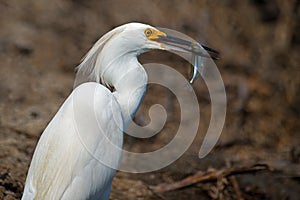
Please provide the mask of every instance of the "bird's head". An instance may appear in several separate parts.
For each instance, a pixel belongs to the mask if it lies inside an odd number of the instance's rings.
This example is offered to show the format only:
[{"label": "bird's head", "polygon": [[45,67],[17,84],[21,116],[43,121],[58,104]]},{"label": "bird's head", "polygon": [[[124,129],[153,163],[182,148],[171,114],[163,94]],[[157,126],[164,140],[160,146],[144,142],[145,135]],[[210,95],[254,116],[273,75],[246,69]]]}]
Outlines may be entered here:
[{"label": "bird's head", "polygon": [[[130,24],[125,24],[114,29],[107,33],[98,40],[84,58],[78,68],[77,76],[74,87],[83,82],[92,81],[100,82],[101,76],[101,69],[106,61],[111,64],[112,61],[118,59],[122,56],[126,56],[131,55],[136,56],[153,49],[165,50],[173,52],[175,51],[183,53],[187,53],[195,57],[215,57],[206,53],[206,51],[214,54],[218,54],[218,52],[212,49],[199,44],[199,43],[193,41],[180,38],[168,33],[168,31],[163,30],[141,23],[128,23]],[[192,80],[196,77],[198,67],[196,61],[194,67],[194,73]]]},{"label": "bird's head", "polygon": [[117,34],[113,36],[115,38],[113,38],[124,51],[133,52],[137,52],[135,53],[139,54],[152,49],[160,49],[164,50],[165,46],[157,40],[162,37],[167,37],[166,33],[163,32],[149,25],[138,23],[130,23],[119,27],[114,30],[123,30]]},{"label": "bird's head", "polygon": [[119,45],[122,44],[130,51],[137,51],[138,53],[146,51],[153,49],[158,49],[172,51],[176,51],[195,54],[200,56],[207,57],[207,53],[206,56],[204,50],[213,55],[209,55],[212,59],[217,59],[218,54],[219,52],[215,50],[200,44],[194,41],[190,38],[182,38],[181,36],[177,37],[179,33],[175,31],[165,29],[161,30],[146,24],[138,23],[129,23],[116,28],[112,32],[115,30],[123,30],[115,37],[116,41],[118,38]]}]

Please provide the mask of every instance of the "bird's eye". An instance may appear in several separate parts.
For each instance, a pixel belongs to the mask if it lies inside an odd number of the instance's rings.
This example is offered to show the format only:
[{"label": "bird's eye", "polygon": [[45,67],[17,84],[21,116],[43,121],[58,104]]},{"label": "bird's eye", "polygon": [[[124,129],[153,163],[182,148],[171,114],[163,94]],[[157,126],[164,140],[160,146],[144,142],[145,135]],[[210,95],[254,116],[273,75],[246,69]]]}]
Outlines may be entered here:
[{"label": "bird's eye", "polygon": [[152,30],[150,29],[146,29],[144,32],[147,37],[151,36],[152,34]]}]

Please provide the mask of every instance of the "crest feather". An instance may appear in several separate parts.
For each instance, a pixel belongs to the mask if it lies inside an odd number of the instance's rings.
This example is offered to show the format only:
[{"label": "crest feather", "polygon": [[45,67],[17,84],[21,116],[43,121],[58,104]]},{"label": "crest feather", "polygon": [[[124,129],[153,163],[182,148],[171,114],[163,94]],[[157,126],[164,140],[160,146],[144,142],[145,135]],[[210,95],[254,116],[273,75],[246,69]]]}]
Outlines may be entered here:
[{"label": "crest feather", "polygon": [[125,26],[123,25],[112,30],[101,37],[93,46],[83,58],[81,62],[76,68],[76,76],[73,88],[75,88],[81,84],[87,82],[96,82],[101,83],[100,76],[100,74],[95,73],[96,63],[99,58],[100,58],[101,52],[107,42],[116,35],[122,32],[125,28]]}]

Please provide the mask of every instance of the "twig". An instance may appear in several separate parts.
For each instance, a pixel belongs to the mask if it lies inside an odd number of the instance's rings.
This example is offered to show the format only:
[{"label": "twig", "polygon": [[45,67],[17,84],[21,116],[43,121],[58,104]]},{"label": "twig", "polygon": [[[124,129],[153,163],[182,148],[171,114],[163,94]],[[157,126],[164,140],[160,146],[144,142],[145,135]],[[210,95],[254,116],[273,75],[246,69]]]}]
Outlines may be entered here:
[{"label": "twig", "polygon": [[235,176],[230,176],[229,179],[232,184],[234,190],[236,194],[237,199],[239,200],[243,200],[242,194],[240,190],[240,188],[238,184],[238,182]]},{"label": "twig", "polygon": [[[233,187],[235,193],[238,200],[243,200],[242,193],[241,193],[239,185],[237,180],[235,176],[230,176],[229,179]],[[231,163],[228,159],[226,162],[227,167],[232,167]]]},{"label": "twig", "polygon": [[289,177],[299,178],[300,176],[300,164],[296,164],[286,161],[282,160],[278,160],[276,161],[265,161],[265,162],[269,167],[269,169],[273,172],[277,172],[285,175]]},{"label": "twig", "polygon": [[219,177],[226,177],[238,174],[252,173],[255,172],[269,169],[267,165],[262,164],[260,165],[246,166],[236,167],[232,167],[219,170],[214,170],[209,172],[205,172],[205,173],[200,171],[195,174],[184,179],[180,181],[168,184],[169,183],[164,183],[154,186],[150,186],[150,187],[153,191],[161,193],[178,189],[189,186],[193,184],[201,182],[214,181],[218,180]]}]

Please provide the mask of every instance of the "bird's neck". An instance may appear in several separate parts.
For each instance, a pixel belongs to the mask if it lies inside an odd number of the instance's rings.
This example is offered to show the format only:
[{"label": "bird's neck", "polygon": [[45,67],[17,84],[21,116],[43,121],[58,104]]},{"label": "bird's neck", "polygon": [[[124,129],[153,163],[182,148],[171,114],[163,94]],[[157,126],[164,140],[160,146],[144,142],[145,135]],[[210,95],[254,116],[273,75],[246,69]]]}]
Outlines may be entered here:
[{"label": "bird's neck", "polygon": [[115,90],[113,94],[120,106],[124,123],[123,124],[125,130],[129,124],[134,116],[140,104],[145,93],[146,88],[147,80],[148,79],[147,74],[142,66],[137,59],[137,55],[134,54],[130,55],[127,54],[126,56],[122,56],[117,59],[113,62],[110,61],[107,66],[109,65],[109,67],[104,67],[104,71],[101,72],[104,78],[104,82],[105,82],[113,86]]}]

